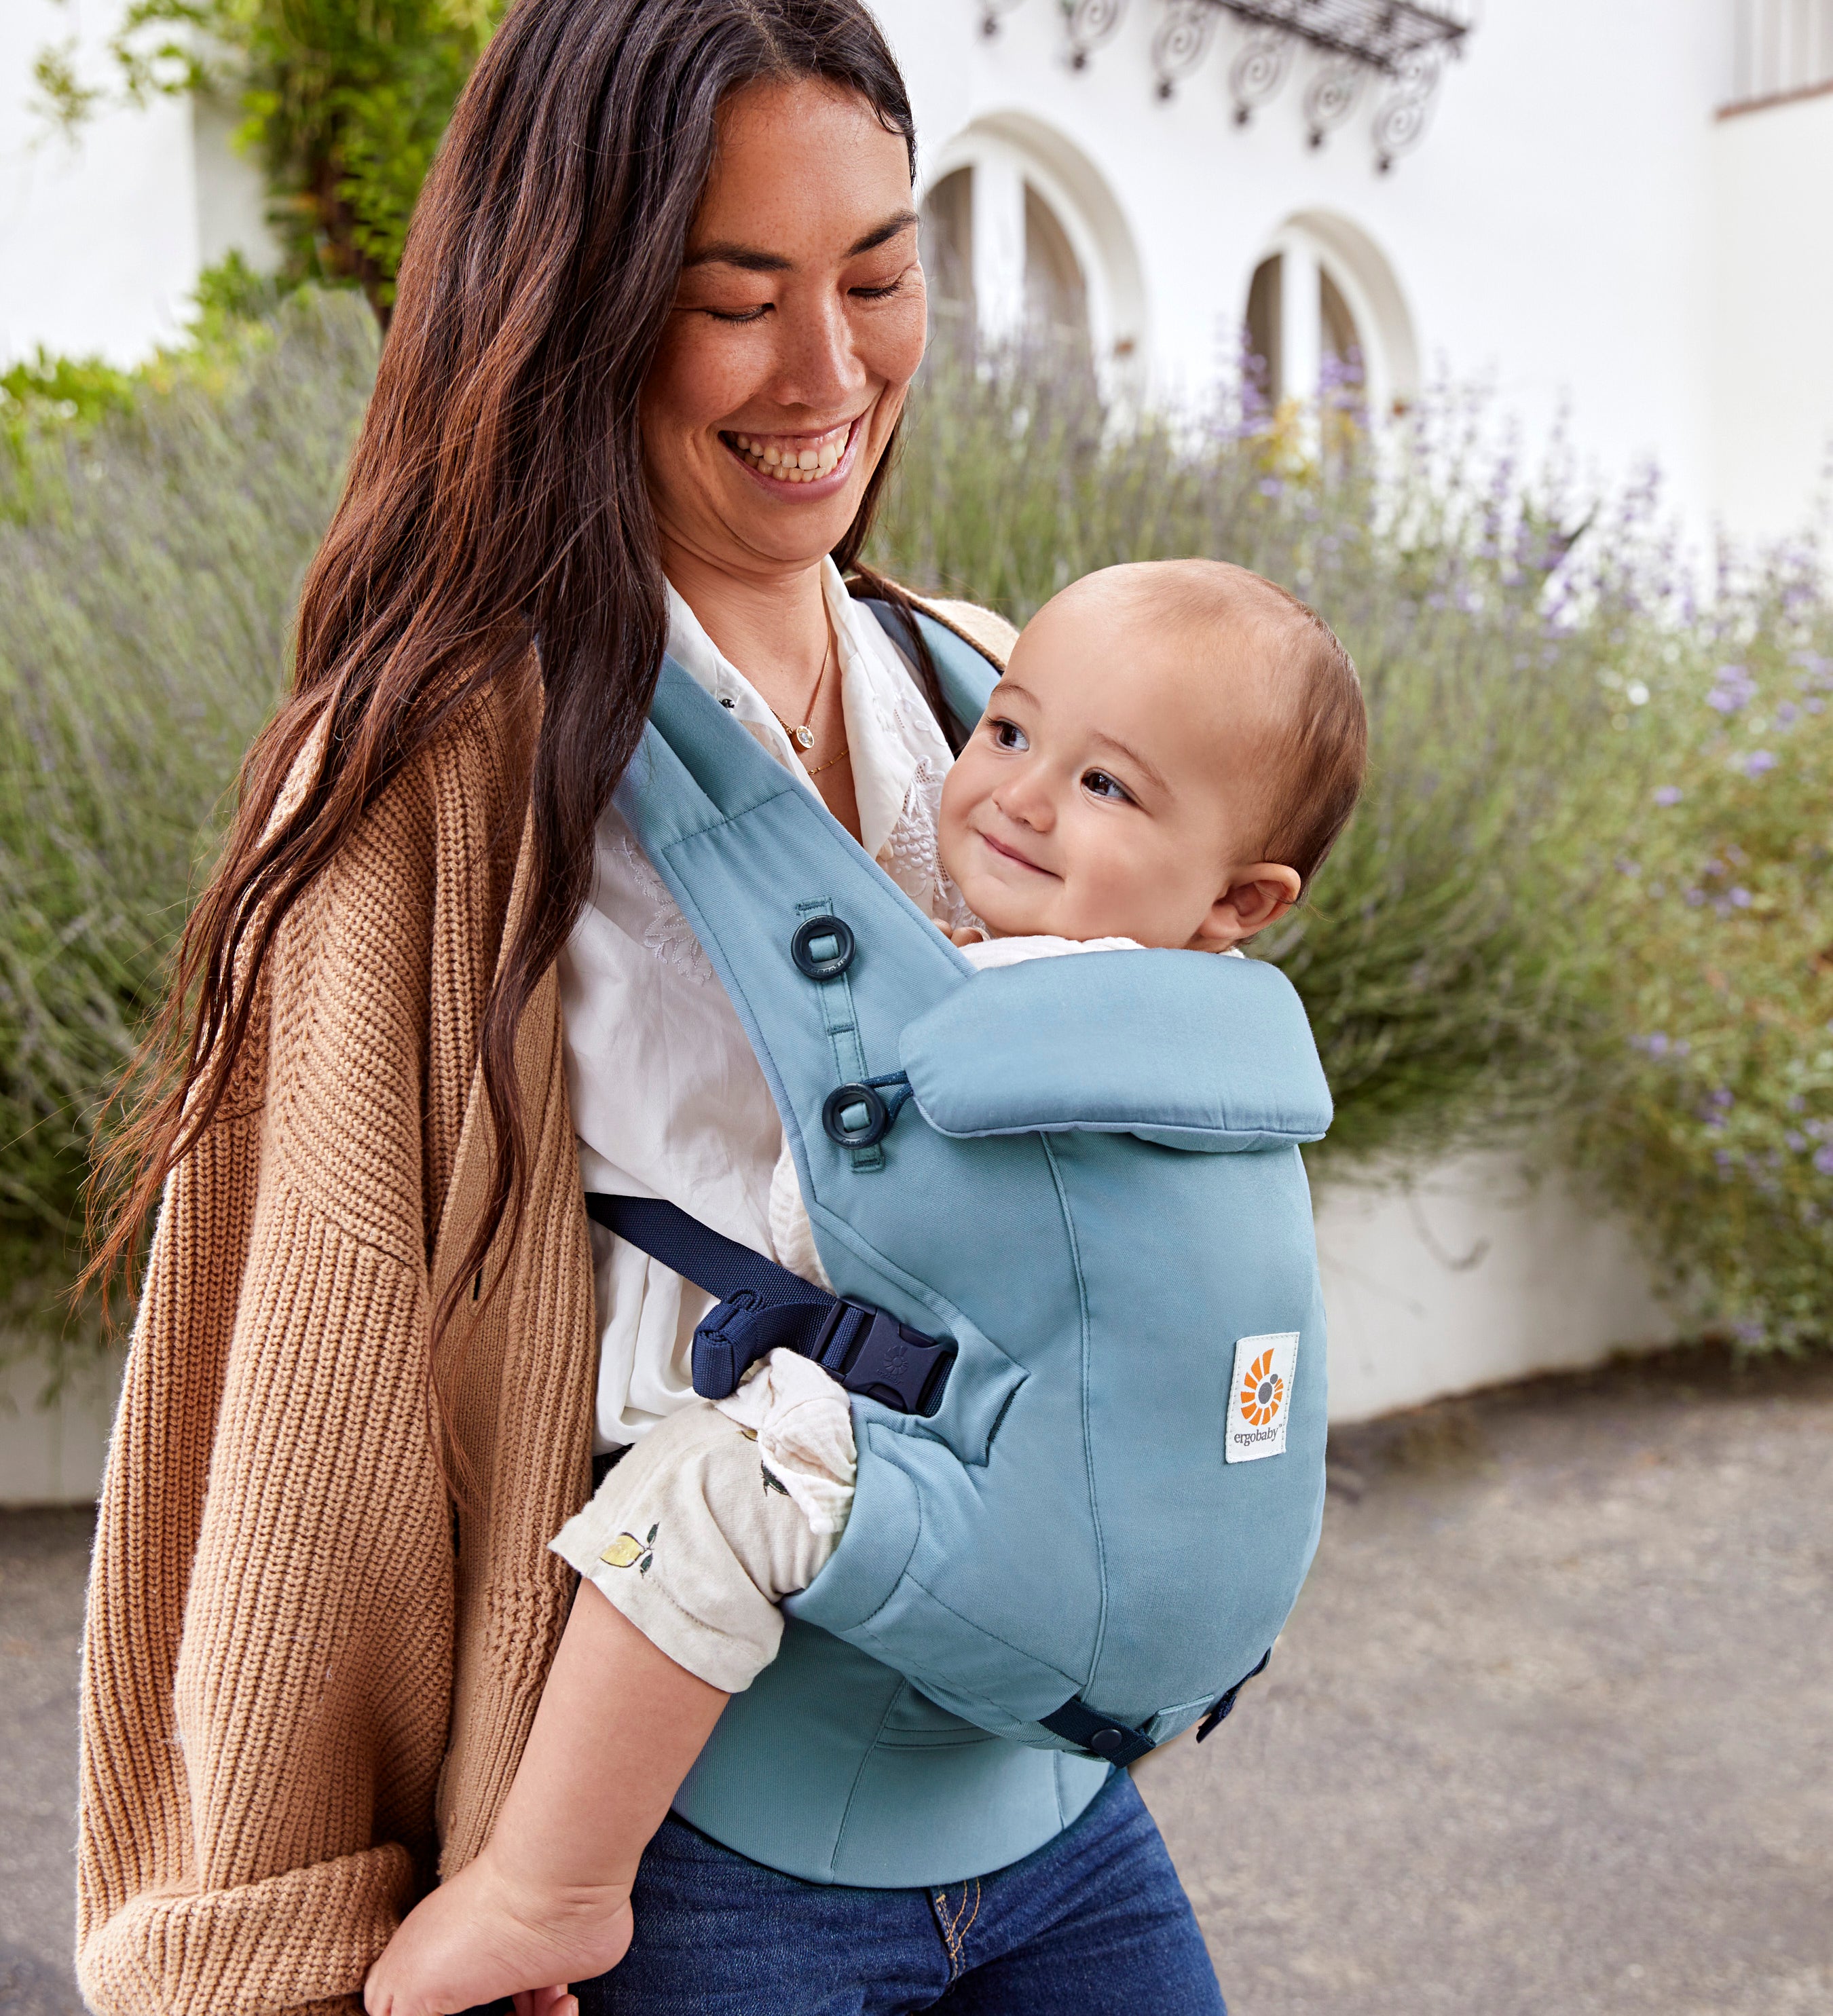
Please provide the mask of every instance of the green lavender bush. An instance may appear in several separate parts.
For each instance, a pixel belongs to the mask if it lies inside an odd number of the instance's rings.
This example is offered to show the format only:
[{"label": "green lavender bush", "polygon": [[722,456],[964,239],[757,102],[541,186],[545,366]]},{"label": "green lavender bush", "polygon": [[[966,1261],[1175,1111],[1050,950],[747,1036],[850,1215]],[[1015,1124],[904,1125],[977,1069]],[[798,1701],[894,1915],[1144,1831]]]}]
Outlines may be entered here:
[{"label": "green lavender bush", "polygon": [[49,392],[20,381],[0,463],[0,1316],[56,1319],[80,1226],[81,1190],[106,1090],[128,1060],[246,745],[272,707],[286,674],[290,616],[304,568],[325,527],[373,371],[374,322],[353,296],[301,300],[266,326],[222,331],[214,343],[162,359],[74,416],[62,413],[71,374],[37,370]]},{"label": "green lavender bush", "polygon": [[[1810,553],[1725,571],[1697,603],[1648,485],[1600,506],[1491,446],[1486,416],[1442,395],[1374,445],[1341,387],[1312,416],[1257,410],[1250,380],[1201,416],[1118,417],[1079,359],[976,355],[938,346],[916,392],[873,558],[911,585],[973,596],[1022,621],[1063,581],[1111,560],[1197,553],[1235,560],[1285,583],[1332,621],[1362,669],[1374,731],[1367,799],[1305,905],[1257,949],[1288,971],[1307,999],[1339,1105],[1322,1168],[1395,1165],[1472,1142],[1529,1139],[1566,1157],[1631,1219],[1707,1318],[1752,1345],[1818,1341],[1833,1271],[1833,889],[1832,620]],[[63,1278],[104,1091],[123,1065],[214,839],[239,756],[285,679],[289,618],[300,575],[327,518],[375,362],[373,325],[351,298],[304,294],[260,326],[224,321],[206,344],[62,413],[55,364],[41,393],[23,382],[0,465],[0,1172],[1,1279],[41,1305]]]}]

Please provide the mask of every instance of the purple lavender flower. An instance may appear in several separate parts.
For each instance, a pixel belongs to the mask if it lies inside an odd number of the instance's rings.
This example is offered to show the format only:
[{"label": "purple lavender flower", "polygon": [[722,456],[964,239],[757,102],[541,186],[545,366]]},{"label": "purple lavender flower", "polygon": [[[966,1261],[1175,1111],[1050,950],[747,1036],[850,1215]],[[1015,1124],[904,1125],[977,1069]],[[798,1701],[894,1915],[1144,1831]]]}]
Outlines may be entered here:
[{"label": "purple lavender flower", "polygon": [[1671,807],[1681,802],[1684,794],[1682,790],[1678,786],[1669,784],[1657,788],[1653,795],[1654,801],[1658,806]]},{"label": "purple lavender flower", "polygon": [[1739,884],[1727,892],[1729,903],[1734,909],[1742,909],[1750,908],[1754,900],[1752,893],[1746,888]]},{"label": "purple lavender flower", "polygon": [[1283,495],[1284,486],[1279,477],[1269,475],[1260,480],[1257,486],[1259,494],[1269,498],[1277,498]]},{"label": "purple lavender flower", "polygon": [[1799,710],[1794,702],[1785,700],[1779,703],[1775,710],[1774,719],[1778,726],[1786,728],[1792,725],[1799,716]]},{"label": "purple lavender flower", "polygon": [[1816,1151],[1813,1159],[1813,1165],[1817,1172],[1825,1175],[1833,1175],[1833,1147],[1823,1147]]},{"label": "purple lavender flower", "polygon": [[1689,907],[1698,908],[1702,906],[1707,902],[1706,895],[1703,889],[1694,887],[1687,890],[1684,895],[1684,901]]},{"label": "purple lavender flower", "polygon": [[1724,664],[1717,669],[1713,686],[1707,696],[1707,704],[1727,717],[1738,712],[1757,695],[1757,684],[1743,666]]},{"label": "purple lavender flower", "polygon": [[1744,759],[1742,766],[1746,774],[1752,778],[1759,777],[1777,766],[1779,758],[1772,752],[1766,749],[1760,749],[1752,752]]},{"label": "purple lavender flower", "polygon": [[1792,1129],[1786,1132],[1784,1137],[1785,1145],[1792,1153],[1800,1154],[1806,1149],[1807,1143],[1806,1136],[1798,1131]]}]

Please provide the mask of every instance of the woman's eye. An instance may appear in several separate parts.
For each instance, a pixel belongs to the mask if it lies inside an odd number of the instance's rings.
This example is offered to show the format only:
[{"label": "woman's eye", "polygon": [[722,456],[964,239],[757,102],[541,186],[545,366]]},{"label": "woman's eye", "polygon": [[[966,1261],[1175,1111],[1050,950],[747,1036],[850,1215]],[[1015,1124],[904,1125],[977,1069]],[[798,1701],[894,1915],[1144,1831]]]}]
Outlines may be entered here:
[{"label": "woman's eye", "polygon": [[904,285],[903,275],[884,285],[855,287],[850,290],[855,297],[871,301],[887,299],[899,292]]},{"label": "woman's eye", "polygon": [[1029,747],[1022,731],[1014,722],[1001,719],[991,724],[992,732],[997,747],[1003,750],[1021,751]]},{"label": "woman's eye", "polygon": [[760,320],[769,312],[771,304],[767,303],[746,310],[735,311],[708,308],[704,311],[714,319],[729,324],[749,324]]},{"label": "woman's eye", "polygon": [[1084,773],[1081,780],[1084,788],[1095,797],[1122,801],[1131,801],[1131,795],[1125,788],[1108,774],[1097,770],[1091,770]]}]

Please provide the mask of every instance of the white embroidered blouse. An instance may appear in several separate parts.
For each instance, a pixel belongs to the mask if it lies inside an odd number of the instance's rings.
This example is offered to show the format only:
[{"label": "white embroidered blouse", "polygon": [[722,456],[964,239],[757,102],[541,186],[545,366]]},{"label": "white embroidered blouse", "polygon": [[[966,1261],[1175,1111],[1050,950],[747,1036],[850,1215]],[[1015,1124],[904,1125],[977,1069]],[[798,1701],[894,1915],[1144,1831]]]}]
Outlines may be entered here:
[{"label": "white embroidered blouse", "polygon": [[[727,1236],[770,1254],[769,1192],[783,1132],[763,1076],[726,994],[681,912],[619,814],[608,810],[597,829],[593,892],[560,960],[567,1073],[585,1189],[668,1199]],[[853,603],[831,561],[823,580],[838,653],[844,719],[864,848],[926,913],[957,923],[967,916],[936,858],[936,814],[950,752],[910,671],[870,610]],[[600,1451],[629,1443],[691,1398],[690,1341],[710,1298],[657,1261],[593,1225],[600,1346],[594,1445]],[[719,652],[683,599],[670,587],[668,653],[784,766],[807,780],[787,736],[751,684]]]}]

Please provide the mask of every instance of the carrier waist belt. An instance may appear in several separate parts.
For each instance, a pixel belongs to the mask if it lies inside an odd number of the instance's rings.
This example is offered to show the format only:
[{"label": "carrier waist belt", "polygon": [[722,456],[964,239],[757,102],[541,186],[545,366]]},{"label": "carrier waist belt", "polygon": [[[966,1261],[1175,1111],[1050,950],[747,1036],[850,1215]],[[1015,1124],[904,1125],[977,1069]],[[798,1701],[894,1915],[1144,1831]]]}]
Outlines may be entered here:
[{"label": "carrier waist belt", "polygon": [[695,1330],[692,1355],[693,1384],[697,1395],[714,1400],[729,1396],[751,1364],[775,1348],[787,1347],[818,1364],[846,1389],[899,1412],[927,1416],[938,1407],[956,1349],[952,1340],[927,1337],[872,1305],[840,1297],[802,1279],[752,1250],[715,1232],[667,1201],[588,1192],[585,1201],[590,1218],[721,1300]]}]

